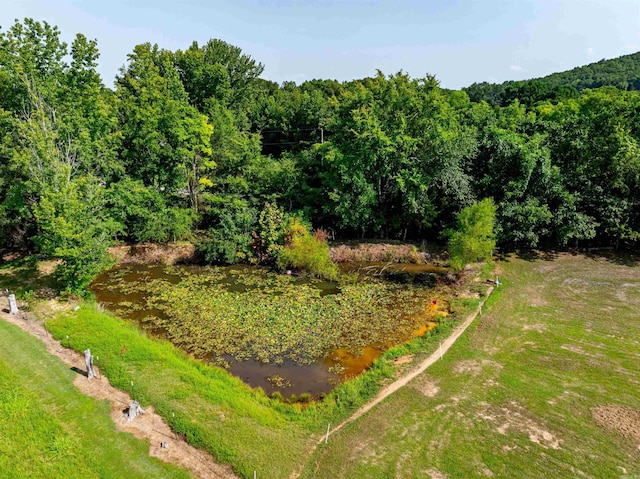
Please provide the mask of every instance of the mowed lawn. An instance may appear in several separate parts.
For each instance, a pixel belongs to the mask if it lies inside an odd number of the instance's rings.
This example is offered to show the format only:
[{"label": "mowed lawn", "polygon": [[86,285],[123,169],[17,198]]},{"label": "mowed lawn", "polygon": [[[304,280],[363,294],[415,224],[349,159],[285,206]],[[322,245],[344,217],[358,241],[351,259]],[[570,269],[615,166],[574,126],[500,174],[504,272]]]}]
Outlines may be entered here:
[{"label": "mowed lawn", "polygon": [[15,326],[0,319],[0,477],[20,479],[27,478],[104,478],[191,478],[187,472],[148,456],[149,444],[124,433],[117,433],[110,417],[110,405],[106,402],[101,402],[84,396],[71,384],[77,373],[46,351],[42,342]]},{"label": "mowed lawn", "polygon": [[483,313],[444,358],[416,380],[318,447],[303,473],[303,477],[326,478],[348,477],[355,478],[571,478],[578,477],[630,479],[640,477],[640,267],[630,258],[621,260],[561,254],[543,259],[510,259],[499,264],[502,284],[486,304]]}]

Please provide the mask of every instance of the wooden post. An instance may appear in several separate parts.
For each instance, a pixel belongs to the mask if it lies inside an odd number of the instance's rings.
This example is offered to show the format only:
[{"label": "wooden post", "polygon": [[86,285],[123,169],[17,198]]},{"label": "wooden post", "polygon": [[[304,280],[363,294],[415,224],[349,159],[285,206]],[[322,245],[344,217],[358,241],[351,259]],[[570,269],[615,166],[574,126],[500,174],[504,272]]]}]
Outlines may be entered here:
[{"label": "wooden post", "polygon": [[[172,427],[175,427],[175,414],[176,413],[172,412],[172,417],[173,421],[171,422],[173,422]],[[175,429],[174,431],[175,439],[178,439],[178,435],[176,431],[175,433]]]},{"label": "wooden post", "polygon": [[10,314],[14,315],[18,314],[18,308],[16,298],[14,294],[10,294],[8,297]]},{"label": "wooden post", "polygon": [[325,444],[328,443],[329,434],[330,428],[330,422],[328,425],[325,441]]},{"label": "wooden post", "polygon": [[138,415],[144,413],[144,410],[140,407],[140,403],[138,401],[134,401],[130,403],[128,413],[128,422],[132,422]]},{"label": "wooden post", "polygon": [[87,349],[84,351],[85,363],[87,370],[87,375],[88,379],[91,379],[95,377],[95,372],[93,366],[93,357],[90,352],[90,349]]}]

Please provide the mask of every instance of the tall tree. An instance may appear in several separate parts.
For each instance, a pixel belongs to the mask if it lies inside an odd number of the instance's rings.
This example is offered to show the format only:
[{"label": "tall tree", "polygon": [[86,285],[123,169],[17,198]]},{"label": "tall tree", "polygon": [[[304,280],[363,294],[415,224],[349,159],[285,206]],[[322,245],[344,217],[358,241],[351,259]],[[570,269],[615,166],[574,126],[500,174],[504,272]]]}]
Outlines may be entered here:
[{"label": "tall tree", "polygon": [[211,146],[210,141],[213,130],[206,117],[188,103],[188,98],[174,65],[172,54],[148,43],[136,46],[133,53],[129,55],[129,65],[121,71],[116,83],[116,93],[120,101],[119,115],[123,138],[123,144],[121,153],[127,172],[132,178],[141,180],[146,184],[174,194],[186,193],[195,212],[199,210],[201,189],[208,184],[207,180],[215,165],[211,158]]},{"label": "tall tree", "polygon": [[219,39],[211,39],[201,47],[195,41],[185,52],[178,50],[175,55],[175,60],[180,72],[183,83],[191,101],[200,111],[204,110],[206,100],[213,97],[224,105],[234,108],[241,104],[246,98],[252,82],[262,73],[264,66],[242,52],[240,48],[229,44]]}]

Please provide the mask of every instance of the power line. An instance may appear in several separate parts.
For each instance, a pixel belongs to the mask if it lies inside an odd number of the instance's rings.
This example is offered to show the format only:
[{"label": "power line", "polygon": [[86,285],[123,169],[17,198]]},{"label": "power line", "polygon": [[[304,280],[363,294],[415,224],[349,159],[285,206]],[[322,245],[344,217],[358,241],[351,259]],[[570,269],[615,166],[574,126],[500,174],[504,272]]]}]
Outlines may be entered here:
[{"label": "power line", "polygon": [[262,146],[269,146],[284,145],[305,144],[312,144],[315,142],[309,141],[300,140],[300,141],[285,142],[269,143],[261,143]]},{"label": "power line", "polygon": [[261,130],[260,133],[274,133],[278,132],[285,133],[297,131],[314,131],[323,129],[319,127],[317,128],[305,128],[291,129],[283,130],[285,129],[275,130]]}]

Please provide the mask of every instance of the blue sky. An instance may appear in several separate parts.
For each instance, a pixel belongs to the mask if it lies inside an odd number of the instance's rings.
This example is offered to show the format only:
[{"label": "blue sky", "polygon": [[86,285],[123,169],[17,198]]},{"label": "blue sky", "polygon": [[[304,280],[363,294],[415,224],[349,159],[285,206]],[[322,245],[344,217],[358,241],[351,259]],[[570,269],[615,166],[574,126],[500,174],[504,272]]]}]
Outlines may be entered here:
[{"label": "blue sky", "polygon": [[99,70],[106,85],[111,86],[116,74],[136,44],[150,42],[171,50],[185,49],[195,40],[201,44],[212,38],[219,38],[242,48],[243,52],[265,65],[264,78],[278,82],[328,78],[342,81],[374,75],[377,68],[388,74],[403,70],[416,78],[432,73],[447,88],[458,88],[482,81],[499,82],[537,77],[640,50],[640,0],[247,0],[3,0],[0,10],[0,25],[4,30],[17,18],[30,17],[57,25],[68,43],[78,32],[97,40],[101,56]]}]

